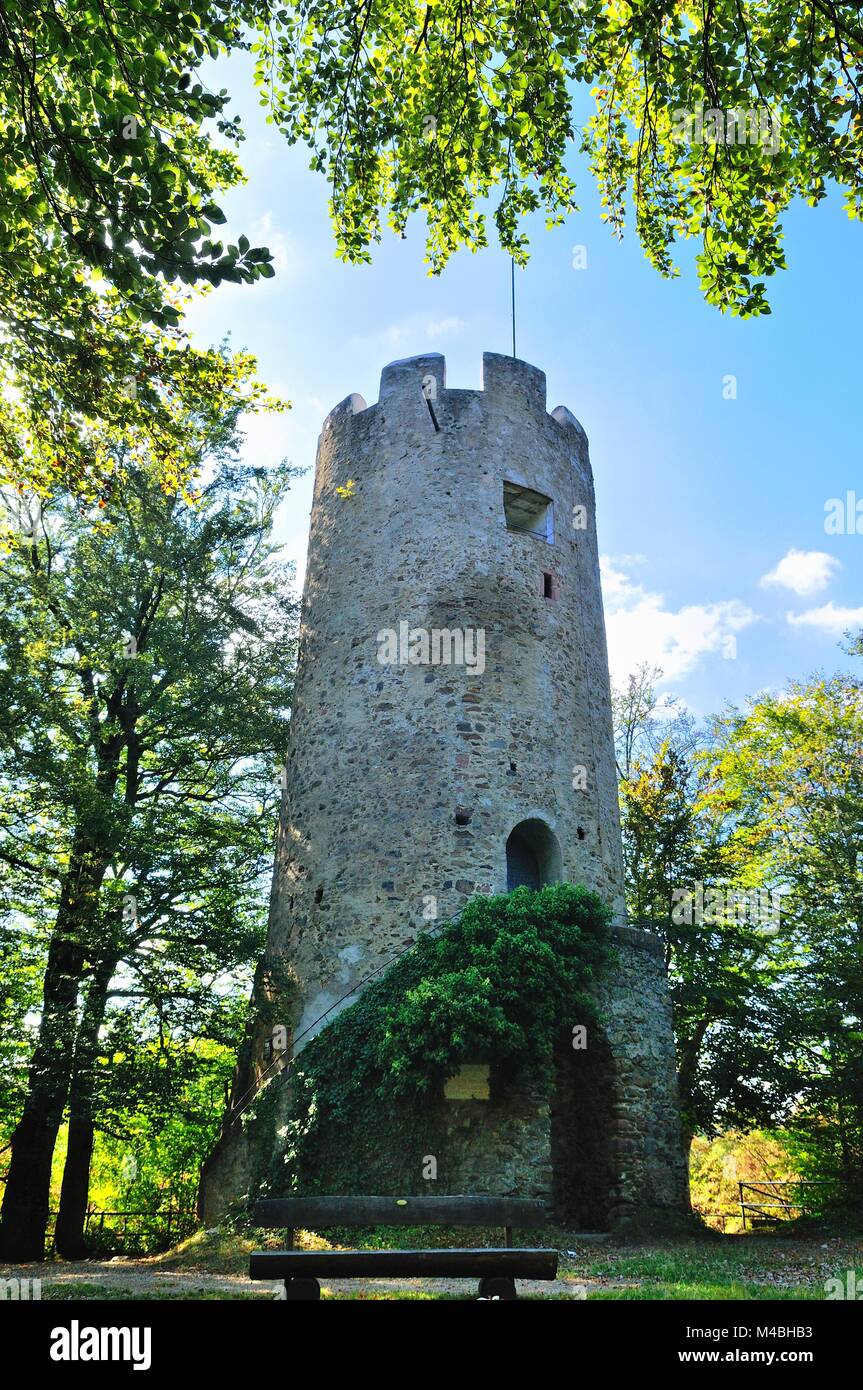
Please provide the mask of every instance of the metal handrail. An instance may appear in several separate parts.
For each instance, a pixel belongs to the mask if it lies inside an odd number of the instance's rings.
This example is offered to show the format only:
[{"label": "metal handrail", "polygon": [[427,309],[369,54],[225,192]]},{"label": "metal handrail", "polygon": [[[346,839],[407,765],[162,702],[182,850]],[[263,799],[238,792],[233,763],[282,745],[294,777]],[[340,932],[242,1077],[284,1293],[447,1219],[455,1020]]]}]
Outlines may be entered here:
[{"label": "metal handrail", "polygon": [[811,1210],[813,1203],[808,1201],[797,1202],[785,1199],[769,1202],[754,1202],[746,1200],[746,1193],[769,1198],[781,1197],[780,1193],[762,1190],[766,1188],[800,1188],[836,1185],[834,1179],[801,1179],[787,1180],[763,1179],[752,1182],[738,1181],[739,1201],[743,1230],[746,1231],[747,1213],[767,1213],[773,1211],[789,1214],[796,1211],[803,1212]]},{"label": "metal handrail", "polygon": [[[128,1236],[129,1218],[146,1218],[153,1223],[160,1223],[166,1239],[170,1241],[172,1229],[179,1230],[188,1221],[193,1227],[198,1225],[198,1216],[194,1208],[181,1208],[170,1203],[167,1207],[151,1209],[102,1209],[95,1207],[88,1207],[84,1222],[84,1235],[97,1228],[99,1235],[103,1235],[107,1218],[122,1218],[122,1225],[117,1233],[122,1241]],[[52,1208],[49,1212],[48,1229],[50,1233],[49,1250],[53,1250],[56,1235],[55,1226],[58,1210]]]}]

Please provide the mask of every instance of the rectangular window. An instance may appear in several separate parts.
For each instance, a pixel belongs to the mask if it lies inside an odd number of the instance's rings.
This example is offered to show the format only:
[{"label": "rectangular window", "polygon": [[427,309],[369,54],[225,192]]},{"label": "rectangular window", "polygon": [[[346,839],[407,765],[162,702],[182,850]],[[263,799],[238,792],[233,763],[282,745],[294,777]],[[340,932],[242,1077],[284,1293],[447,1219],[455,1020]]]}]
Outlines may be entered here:
[{"label": "rectangular window", "polygon": [[532,535],[544,540],[550,544],[554,542],[553,523],[553,504],[551,499],[535,491],[511,482],[505,481],[503,485],[503,496],[506,525],[510,530]]},{"label": "rectangular window", "polygon": [[554,599],[554,589],[553,576],[547,572],[543,572],[543,597],[547,599]]}]

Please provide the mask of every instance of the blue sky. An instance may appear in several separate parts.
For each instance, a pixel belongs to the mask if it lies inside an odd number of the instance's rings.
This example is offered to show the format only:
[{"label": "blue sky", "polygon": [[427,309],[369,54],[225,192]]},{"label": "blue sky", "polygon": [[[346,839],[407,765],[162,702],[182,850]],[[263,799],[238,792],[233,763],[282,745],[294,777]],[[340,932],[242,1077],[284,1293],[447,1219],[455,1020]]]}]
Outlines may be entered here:
[{"label": "blue sky", "polygon": [[[599,218],[598,201],[584,160],[573,154],[582,211],[551,233],[533,218],[531,263],[517,278],[517,353],[547,372],[549,409],[564,403],[579,418],[590,438],[612,671],[618,680],[644,658],[665,669],[665,685],[701,716],[792,678],[851,664],[837,646],[845,626],[863,626],[863,535],[825,533],[825,503],[854,490],[861,500],[861,227],[847,219],[836,195],[814,210],[800,205],[785,218],[788,270],[768,283],[773,316],[745,322],[721,315],[702,300],[691,265],[695,247],[680,249],[681,278],[663,281],[648,264],[632,230],[617,243]],[[251,287],[224,286],[191,309],[190,324],[201,341],[231,340],[256,354],[264,381],[293,402],[290,414],[254,421],[246,439],[249,456],[268,463],[284,456],[310,471],[296,483],[277,532],[303,575],[316,440],[324,414],[351,391],[376,401],[380,369],[391,359],[433,350],[446,354],[448,385],[479,388],[483,350],[510,352],[509,259],[493,246],[479,255],[459,254],[438,279],[426,275],[423,225],[418,218],[402,241],[387,234],[370,267],[347,267],[335,258],[324,179],[308,170],[308,152],[290,147],[263,119],[243,56],[218,64],[216,84],[229,88],[248,134],[240,155],[249,182],[223,199],[229,242],[242,233],[275,252],[277,276]],[[573,269],[575,246],[586,248],[586,269]],[[736,399],[726,399],[728,376],[736,377]]]}]

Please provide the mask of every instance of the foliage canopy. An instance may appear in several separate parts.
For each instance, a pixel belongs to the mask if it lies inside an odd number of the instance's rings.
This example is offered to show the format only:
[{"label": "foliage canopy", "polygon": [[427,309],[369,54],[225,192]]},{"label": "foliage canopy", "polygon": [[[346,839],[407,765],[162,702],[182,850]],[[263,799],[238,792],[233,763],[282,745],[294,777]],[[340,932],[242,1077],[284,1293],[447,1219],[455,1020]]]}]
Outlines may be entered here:
[{"label": "foliage canopy", "polygon": [[[543,209],[552,225],[576,209],[576,191],[568,159],[573,140],[588,155],[608,224],[620,235],[631,199],[638,236],[651,263],[664,275],[675,274],[671,247],[682,238],[699,238],[698,272],[703,293],[712,305],[746,315],[768,312],[763,279],[785,265],[778,218],[796,195],[817,204],[832,179],[844,189],[849,216],[861,213],[863,114],[858,76],[863,33],[856,7],[827,0],[708,0],[664,4],[595,0],[545,0],[534,6],[515,0],[335,0],[313,0],[298,6],[282,6],[257,44],[260,81],[277,123],[290,139],[307,141],[333,189],[332,207],[341,253],[351,260],[367,260],[385,211],[394,230],[403,235],[410,215],[420,210],[428,221],[428,255],[436,272],[461,245],[476,250],[488,240],[482,201],[500,188],[494,218],[502,246],[523,263],[527,239],[517,224],[526,214]],[[722,112],[721,132],[695,113]],[[726,122],[731,111],[749,113],[748,124]],[[580,114],[589,90],[594,114]]]}]

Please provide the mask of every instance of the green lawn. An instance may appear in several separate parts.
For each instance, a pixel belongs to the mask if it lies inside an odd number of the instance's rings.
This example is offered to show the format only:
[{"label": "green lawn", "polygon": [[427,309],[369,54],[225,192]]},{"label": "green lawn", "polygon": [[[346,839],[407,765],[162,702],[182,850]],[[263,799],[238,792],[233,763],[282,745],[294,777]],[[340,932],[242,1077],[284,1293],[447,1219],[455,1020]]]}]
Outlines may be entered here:
[{"label": "green lawn", "polygon": [[[735,1236],[636,1241],[583,1239],[575,1232],[549,1230],[537,1243],[555,1245],[561,1252],[558,1280],[553,1286],[535,1285],[526,1297],[545,1301],[606,1300],[698,1300],[702,1301],[817,1300],[825,1298],[825,1281],[854,1270],[863,1283],[863,1239],[823,1234]],[[199,1232],[168,1254],[147,1259],[113,1262],[111,1266],[47,1264],[27,1272],[42,1275],[44,1299],[234,1299],[272,1301],[272,1290],[244,1283],[250,1250],[264,1246],[279,1248],[280,1233],[221,1231]],[[309,1249],[348,1244],[374,1248],[458,1244],[496,1245],[501,1233],[411,1228],[389,1228],[365,1232],[344,1232],[302,1233],[297,1243]],[[371,1281],[336,1291],[324,1281],[323,1298],[377,1301],[451,1299],[465,1296],[460,1286],[429,1280],[422,1284],[385,1288]],[[166,1276],[178,1276],[178,1286],[166,1287]]]},{"label": "green lawn", "polygon": [[235,1301],[272,1301],[272,1297],[268,1290],[259,1290],[251,1292],[223,1292],[216,1290],[170,1290],[155,1288],[143,1289],[120,1289],[95,1282],[75,1282],[73,1286],[43,1281],[40,1301],[124,1301],[141,1299],[149,1301],[212,1301],[228,1299]]}]

